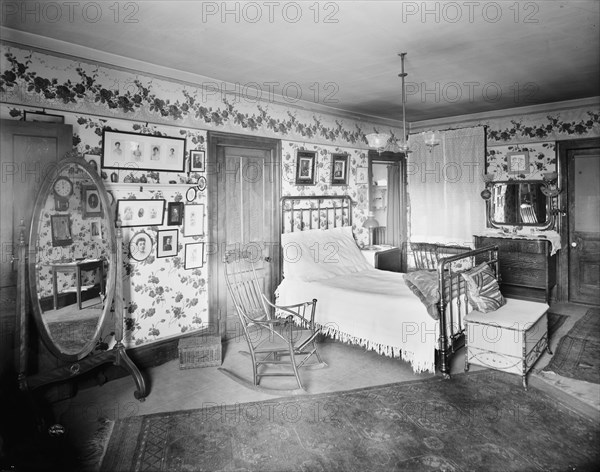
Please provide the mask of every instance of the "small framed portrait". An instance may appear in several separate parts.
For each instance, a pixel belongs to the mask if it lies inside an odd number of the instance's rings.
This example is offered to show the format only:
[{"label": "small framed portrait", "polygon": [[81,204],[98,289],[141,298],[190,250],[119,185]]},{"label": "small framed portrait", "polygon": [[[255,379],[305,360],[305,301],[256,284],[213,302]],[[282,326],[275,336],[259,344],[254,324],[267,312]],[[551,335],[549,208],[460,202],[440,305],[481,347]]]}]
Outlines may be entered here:
[{"label": "small framed portrait", "polygon": [[204,234],[204,227],[203,223],[204,219],[204,204],[186,204],[184,207],[184,221],[183,232],[185,236],[200,236]]},{"label": "small framed portrait", "polygon": [[121,222],[121,227],[151,226],[154,225],[159,226],[163,224],[165,203],[165,199],[123,199],[117,201],[116,216]]},{"label": "small framed portrait", "polygon": [[508,174],[529,174],[529,151],[514,151],[506,154],[507,158]]},{"label": "small framed portrait", "polygon": [[201,192],[205,190],[207,185],[207,182],[205,177],[204,176],[200,176],[198,179],[197,184],[197,190]]},{"label": "small framed portrait", "polygon": [[186,200],[189,202],[191,202],[195,200],[197,195],[197,191],[196,187],[189,187],[187,191],[186,192]]},{"label": "small framed portrait", "polygon": [[90,234],[92,239],[102,239],[102,235],[101,222],[99,221],[91,221],[90,224]]},{"label": "small framed portrait", "polygon": [[129,243],[129,252],[130,258],[136,261],[140,262],[146,260],[151,253],[152,252],[153,244],[152,238],[147,233],[143,231],[139,231],[132,236]]},{"label": "small framed portrait", "polygon": [[205,150],[190,150],[190,172],[205,172]]},{"label": "small framed portrait", "polygon": [[91,154],[85,154],[84,157],[85,160],[92,168],[98,175],[101,175],[100,166],[100,156]]},{"label": "small framed portrait", "polygon": [[161,258],[170,257],[176,256],[178,252],[178,235],[179,233],[177,229],[170,229],[168,230],[159,230],[157,236],[157,258]]},{"label": "small framed portrait", "polygon": [[82,200],[83,214],[83,218],[100,217],[102,216],[102,208],[98,188],[94,185],[81,185]]},{"label": "small framed portrait", "polygon": [[349,158],[347,154],[332,154],[331,173],[331,185],[348,185],[348,162]]},{"label": "small framed portrait", "polygon": [[185,245],[184,269],[194,269],[203,267],[204,257],[204,242],[199,242],[197,243],[189,243]]},{"label": "small framed portrait", "polygon": [[24,121],[53,123],[64,124],[65,119],[64,115],[50,114],[43,112],[38,112],[24,111]]},{"label": "small framed portrait", "polygon": [[167,211],[168,215],[167,220],[167,225],[181,225],[183,220],[184,206],[183,202],[169,202]]},{"label": "small framed portrait", "polygon": [[367,184],[368,182],[368,167],[357,167],[356,182],[358,184]]},{"label": "small framed portrait", "polygon": [[295,181],[296,185],[315,185],[315,175],[316,151],[302,151],[297,151],[296,168],[296,176]]},{"label": "small framed portrait", "polygon": [[54,246],[67,246],[73,243],[72,237],[71,226],[71,220],[69,215],[64,215],[51,215],[51,222],[52,244]]}]

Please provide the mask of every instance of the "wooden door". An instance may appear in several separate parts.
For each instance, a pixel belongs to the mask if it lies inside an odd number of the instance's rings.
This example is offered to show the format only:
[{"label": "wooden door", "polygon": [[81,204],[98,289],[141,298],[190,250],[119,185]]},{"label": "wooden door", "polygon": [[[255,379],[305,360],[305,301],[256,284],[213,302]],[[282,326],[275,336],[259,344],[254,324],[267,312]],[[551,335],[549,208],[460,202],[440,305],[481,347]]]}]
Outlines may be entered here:
[{"label": "wooden door", "polygon": [[29,228],[35,200],[39,188],[48,173],[54,171],[56,162],[72,149],[72,126],[46,123],[0,120],[1,135],[0,146],[1,183],[0,216],[0,240],[2,244],[2,253],[0,259],[0,298],[1,302],[0,319],[0,356],[3,360],[0,366],[0,376],[12,362],[16,321],[15,305],[16,295],[16,263],[13,258],[19,241],[20,221],[24,221],[26,241],[29,237]]},{"label": "wooden door", "polygon": [[211,205],[211,210],[217,213],[211,218],[209,211],[209,222],[214,231],[212,241],[218,243],[210,260],[218,265],[211,265],[211,280],[217,280],[217,287],[211,287],[211,292],[216,289],[211,298],[216,303],[209,303],[220,321],[219,329],[222,336],[227,339],[241,335],[238,319],[228,295],[224,277],[223,259],[228,252],[245,252],[251,257],[265,293],[271,300],[279,278],[277,271],[279,256],[279,226],[278,206],[280,190],[279,161],[279,141],[254,138],[213,134],[210,139],[211,143],[209,149],[214,149],[216,160],[217,179],[210,179],[216,182],[216,193],[211,192],[209,198],[216,194],[216,208]]},{"label": "wooden door", "polygon": [[600,153],[600,147],[584,149],[576,149],[568,151],[568,177],[569,227],[568,236],[569,266],[569,300],[578,303],[600,305]]}]

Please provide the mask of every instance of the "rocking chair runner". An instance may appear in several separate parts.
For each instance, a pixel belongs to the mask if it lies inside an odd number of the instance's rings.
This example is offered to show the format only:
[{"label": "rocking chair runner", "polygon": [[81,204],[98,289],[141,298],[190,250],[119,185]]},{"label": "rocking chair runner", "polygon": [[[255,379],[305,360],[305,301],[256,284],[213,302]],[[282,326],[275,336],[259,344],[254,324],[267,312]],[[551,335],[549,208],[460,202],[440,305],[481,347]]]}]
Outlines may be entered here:
[{"label": "rocking chair runner", "polygon": [[[239,351],[252,359],[253,378],[251,382],[224,368],[219,369],[226,375],[249,388],[267,393],[280,394],[298,394],[307,392],[302,384],[299,373],[300,367],[314,369],[326,367],[319,354],[316,343],[316,339],[320,331],[315,324],[316,299],[304,303],[288,306],[278,306],[270,302],[262,292],[254,266],[248,258],[241,254],[237,253],[226,256],[225,267],[226,283],[234,305],[250,352]],[[295,377],[297,388],[287,389],[262,387],[260,383],[262,378],[269,376],[275,377],[288,376]],[[306,364],[314,354],[318,362]],[[277,371],[281,366],[288,371]]]}]

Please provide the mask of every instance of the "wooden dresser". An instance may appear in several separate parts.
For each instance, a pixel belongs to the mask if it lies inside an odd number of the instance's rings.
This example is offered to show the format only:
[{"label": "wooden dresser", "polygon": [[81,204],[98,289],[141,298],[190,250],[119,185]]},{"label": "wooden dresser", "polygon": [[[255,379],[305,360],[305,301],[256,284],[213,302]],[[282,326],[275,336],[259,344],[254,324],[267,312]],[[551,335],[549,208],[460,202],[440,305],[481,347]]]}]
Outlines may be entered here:
[{"label": "wooden dresser", "polygon": [[498,246],[500,279],[500,287],[503,295],[514,298],[534,300],[543,300],[549,304],[552,289],[556,283],[556,255],[550,256],[550,241],[542,239],[538,240],[481,236],[475,236],[475,244],[476,248],[494,245]]}]

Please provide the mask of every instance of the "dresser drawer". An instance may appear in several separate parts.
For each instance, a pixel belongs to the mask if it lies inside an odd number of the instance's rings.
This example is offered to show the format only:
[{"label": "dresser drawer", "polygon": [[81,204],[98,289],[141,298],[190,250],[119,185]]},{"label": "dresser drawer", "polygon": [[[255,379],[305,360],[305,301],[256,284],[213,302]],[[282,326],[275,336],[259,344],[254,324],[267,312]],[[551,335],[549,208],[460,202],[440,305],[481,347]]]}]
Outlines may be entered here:
[{"label": "dresser drawer", "polygon": [[526,269],[508,266],[500,267],[501,278],[501,284],[512,284],[525,286],[529,287],[544,288],[546,283],[546,271],[542,269],[532,268],[526,268]]}]

